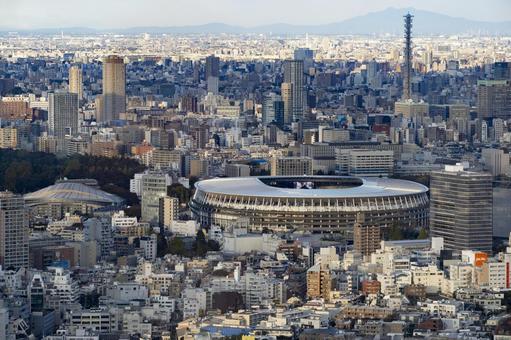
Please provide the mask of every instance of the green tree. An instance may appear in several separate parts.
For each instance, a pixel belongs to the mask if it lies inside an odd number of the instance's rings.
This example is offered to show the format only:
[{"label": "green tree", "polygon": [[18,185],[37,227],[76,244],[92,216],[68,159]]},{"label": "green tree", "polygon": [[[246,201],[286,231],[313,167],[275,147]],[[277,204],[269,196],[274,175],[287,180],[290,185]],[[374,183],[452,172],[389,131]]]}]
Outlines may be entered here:
[{"label": "green tree", "polygon": [[422,228],[422,230],[421,228],[418,234],[417,239],[426,239],[428,238],[428,234],[426,230],[427,229]]},{"label": "green tree", "polygon": [[392,226],[389,232],[389,239],[392,240],[402,240],[403,238],[403,233],[401,229],[398,225],[392,225]]},{"label": "green tree", "polygon": [[64,169],[62,173],[64,177],[67,177],[74,174],[81,170],[81,167],[79,159],[75,158],[70,158],[65,164],[65,165]]},{"label": "green tree", "polygon": [[186,253],[186,251],[184,243],[182,239],[178,237],[174,237],[169,243],[168,249],[171,254],[184,256]]},{"label": "green tree", "polygon": [[157,234],[157,255],[158,257],[162,257],[169,253],[169,243],[165,237],[165,236],[161,234]]},{"label": "green tree", "polygon": [[180,203],[188,203],[190,198],[190,190],[185,187],[181,184],[177,183],[174,183],[167,188],[167,192],[168,196],[178,198]]},{"label": "green tree", "polygon": [[204,232],[201,228],[197,233],[196,235],[195,246],[195,254],[198,256],[203,256],[207,253],[208,249],[208,244],[205,238]]}]

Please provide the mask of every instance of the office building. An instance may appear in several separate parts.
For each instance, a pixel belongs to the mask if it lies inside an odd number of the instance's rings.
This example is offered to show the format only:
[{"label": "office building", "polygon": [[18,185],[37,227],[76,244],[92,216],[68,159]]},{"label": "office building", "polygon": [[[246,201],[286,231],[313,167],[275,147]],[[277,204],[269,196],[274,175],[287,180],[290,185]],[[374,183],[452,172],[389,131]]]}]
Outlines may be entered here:
[{"label": "office building", "polygon": [[273,157],[271,160],[271,176],[290,176],[313,175],[313,162],[312,158],[308,157]]},{"label": "office building", "polygon": [[304,114],[306,98],[305,94],[304,79],[304,62],[301,60],[286,60],[284,63],[284,83],[291,84],[291,121],[302,121]]},{"label": "office building", "polygon": [[207,177],[209,174],[209,164],[207,159],[191,159],[190,162],[190,171],[189,176],[192,177],[200,178]]},{"label": "office building", "polygon": [[111,55],[104,60],[103,67],[103,92],[102,107],[103,105],[102,113],[98,120],[101,122],[108,122],[114,120],[119,119],[119,114],[126,112],[126,74],[124,60],[120,57],[115,55]]},{"label": "office building", "polygon": [[509,153],[505,153],[504,150],[499,149],[495,149],[483,148],[481,154],[482,160],[485,166],[485,169],[490,172],[493,176],[508,175],[510,174],[510,157]]},{"label": "office building", "polygon": [[451,166],[445,166],[445,170],[432,171],[430,189],[431,194],[430,213],[430,228],[432,237],[443,237],[445,249],[450,250],[478,250],[492,253],[492,174],[466,171],[461,164]]},{"label": "office building", "polygon": [[282,119],[283,125],[289,126],[291,124],[293,115],[293,84],[285,82],[281,84],[281,95],[283,106],[283,115]]},{"label": "office building", "polygon": [[314,58],[314,51],[308,48],[299,48],[294,51],[294,60],[300,60],[304,62],[304,69],[307,70],[311,67],[313,66]]},{"label": "office building", "polygon": [[28,216],[25,207],[25,202],[22,196],[5,191],[0,193],[0,265],[6,269],[11,268],[18,269],[22,267],[28,268],[29,262],[28,235],[29,236]]},{"label": "office building", "polygon": [[67,136],[75,136],[78,132],[78,95],[74,93],[49,93],[49,103],[48,120],[49,134],[57,138],[57,140],[63,140]]},{"label": "office building", "polygon": [[194,147],[198,149],[202,149],[206,147],[206,146],[209,141],[209,127],[205,124],[200,125],[200,126],[193,128],[190,132],[194,142]]},{"label": "office building", "polygon": [[219,57],[213,56],[215,55],[211,55],[207,57],[206,58],[205,73],[205,77],[206,81],[209,77],[215,77],[219,78],[220,73],[220,69],[219,65],[220,61]]},{"label": "office building", "polygon": [[245,164],[226,164],[225,169],[225,175],[228,177],[245,177],[250,176],[250,166]]},{"label": "office building", "polygon": [[419,123],[423,123],[424,117],[427,117],[429,113],[429,104],[424,102],[415,102],[411,100],[406,100],[404,101],[399,101],[395,102],[394,111],[395,116],[400,115],[405,118],[412,120]]},{"label": "office building", "polygon": [[83,72],[81,66],[77,65],[73,65],[69,70],[69,91],[70,93],[74,93],[78,95],[78,99],[80,102],[83,98]]},{"label": "office building", "polygon": [[375,150],[353,149],[336,149],[336,169],[340,175],[360,176],[371,177],[388,177],[393,174],[394,162],[394,152],[391,150]]},{"label": "office building", "polygon": [[511,80],[511,62],[495,62],[494,65],[494,79],[497,80]]},{"label": "office building", "polygon": [[142,220],[156,226],[160,221],[160,198],[167,197],[167,187],[172,184],[172,178],[166,173],[156,171],[154,172],[148,172],[143,175],[141,181],[141,216]]},{"label": "office building", "polygon": [[492,118],[498,118],[507,119],[511,118],[511,81],[505,80],[479,80],[477,88],[477,109],[478,117],[483,119]]},{"label": "office building", "polygon": [[219,58],[212,55],[206,58],[205,73],[205,78],[207,85],[207,91],[216,95],[217,95],[219,91],[219,74],[220,76],[219,67]]},{"label": "office building", "polygon": [[207,78],[207,89],[208,93],[212,93],[214,95],[218,95],[219,93],[219,79],[220,78],[211,76]]},{"label": "office building", "polygon": [[284,102],[282,101],[282,97],[274,93],[270,93],[264,97],[262,107],[262,120],[264,124],[268,124],[272,122],[276,122],[280,126],[282,126],[284,122]]}]

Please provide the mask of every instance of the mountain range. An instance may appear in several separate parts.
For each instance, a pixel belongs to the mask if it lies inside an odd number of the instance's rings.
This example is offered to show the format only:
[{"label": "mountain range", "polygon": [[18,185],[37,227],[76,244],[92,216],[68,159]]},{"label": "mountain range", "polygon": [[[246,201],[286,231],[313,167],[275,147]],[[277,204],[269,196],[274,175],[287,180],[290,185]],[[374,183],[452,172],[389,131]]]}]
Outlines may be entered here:
[{"label": "mountain range", "polygon": [[399,34],[403,31],[403,15],[410,13],[414,15],[413,24],[413,35],[442,35],[465,34],[500,35],[511,35],[511,21],[496,22],[480,21],[454,17],[429,11],[419,10],[412,8],[388,8],[382,11],[374,12],[333,23],[314,25],[297,25],[281,23],[248,27],[239,26],[220,23],[210,23],[201,25],[179,26],[151,26],[116,29],[96,29],[84,27],[51,28],[27,30],[20,30],[5,28],[0,28],[0,32],[17,32],[21,34],[34,34],[49,35],[58,34],[62,31],[67,34],[99,34],[103,33],[124,34],[139,34],[143,33],[156,34],[203,34],[207,33],[216,34],[226,33],[231,34],[248,34],[248,33],[281,35],[294,34],[348,35]]}]

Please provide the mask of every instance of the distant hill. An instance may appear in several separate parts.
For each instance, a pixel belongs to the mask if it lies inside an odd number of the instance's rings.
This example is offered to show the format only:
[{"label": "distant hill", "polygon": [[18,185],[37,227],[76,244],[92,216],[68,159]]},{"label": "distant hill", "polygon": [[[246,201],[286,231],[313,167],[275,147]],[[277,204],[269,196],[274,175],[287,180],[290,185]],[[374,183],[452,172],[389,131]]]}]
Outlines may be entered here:
[{"label": "distant hill", "polygon": [[0,29],[2,32],[13,31],[29,34],[58,34],[62,31],[68,34],[90,34],[97,33],[138,34],[144,33],[155,34],[181,34],[204,33],[218,34],[225,33],[232,34],[255,33],[289,34],[358,34],[362,35],[383,34],[401,34],[403,27],[403,15],[409,12],[414,15],[413,26],[413,34],[418,35],[447,35],[468,33],[472,34],[493,35],[506,35],[511,34],[511,21],[497,22],[476,21],[463,18],[459,18],[428,11],[419,10],[412,8],[387,8],[387,9],[329,24],[313,25],[295,25],[280,23],[250,27],[246,27],[217,23],[212,23],[200,25],[157,27],[136,27],[121,29],[99,30],[84,27],[66,28],[56,28],[29,30]]}]

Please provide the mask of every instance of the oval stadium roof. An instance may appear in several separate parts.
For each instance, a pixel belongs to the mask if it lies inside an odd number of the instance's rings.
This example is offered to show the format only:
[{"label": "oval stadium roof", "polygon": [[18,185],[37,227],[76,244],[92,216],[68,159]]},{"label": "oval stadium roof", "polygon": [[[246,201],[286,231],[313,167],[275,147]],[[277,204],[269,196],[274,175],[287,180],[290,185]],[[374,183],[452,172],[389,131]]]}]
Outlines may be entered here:
[{"label": "oval stadium roof", "polygon": [[383,178],[358,178],[361,182],[360,185],[344,188],[333,188],[305,189],[285,188],[273,186],[264,183],[262,180],[285,178],[299,182],[304,182],[322,179],[346,180],[357,179],[356,177],[330,176],[269,176],[267,177],[242,177],[220,178],[211,179],[198,182],[195,185],[198,190],[205,192],[230,195],[268,197],[295,198],[332,198],[373,197],[409,195],[424,193],[429,190],[426,186],[412,181]]},{"label": "oval stadium roof", "polygon": [[75,182],[67,182],[63,181],[39,190],[35,192],[27,194],[24,197],[28,205],[40,204],[44,202],[78,202],[93,203],[105,205],[114,205],[123,203],[123,199],[117,195],[111,194],[84,184]]}]

